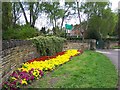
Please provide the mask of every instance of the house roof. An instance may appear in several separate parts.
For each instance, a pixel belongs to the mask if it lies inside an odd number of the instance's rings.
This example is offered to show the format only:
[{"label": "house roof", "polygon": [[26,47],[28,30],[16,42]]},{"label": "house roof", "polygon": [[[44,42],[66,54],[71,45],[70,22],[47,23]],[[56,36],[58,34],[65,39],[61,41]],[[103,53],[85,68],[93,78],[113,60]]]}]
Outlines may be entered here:
[{"label": "house roof", "polygon": [[80,24],[77,24],[72,27],[74,27],[73,30],[79,30],[80,26]]}]

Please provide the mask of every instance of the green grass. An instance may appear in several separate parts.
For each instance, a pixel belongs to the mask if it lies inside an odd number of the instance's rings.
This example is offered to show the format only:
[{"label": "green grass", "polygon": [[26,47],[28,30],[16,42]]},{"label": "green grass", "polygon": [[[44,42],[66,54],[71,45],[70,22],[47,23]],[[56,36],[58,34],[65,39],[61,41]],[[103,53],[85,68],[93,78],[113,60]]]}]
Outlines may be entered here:
[{"label": "green grass", "polygon": [[91,88],[115,88],[117,85],[118,77],[117,72],[114,65],[111,62],[107,57],[99,53],[92,51],[85,51],[82,55],[78,56],[72,58],[72,60],[63,65],[59,67],[55,70],[52,72],[46,72],[44,76],[40,79],[32,83],[31,85],[27,86],[27,88]]}]

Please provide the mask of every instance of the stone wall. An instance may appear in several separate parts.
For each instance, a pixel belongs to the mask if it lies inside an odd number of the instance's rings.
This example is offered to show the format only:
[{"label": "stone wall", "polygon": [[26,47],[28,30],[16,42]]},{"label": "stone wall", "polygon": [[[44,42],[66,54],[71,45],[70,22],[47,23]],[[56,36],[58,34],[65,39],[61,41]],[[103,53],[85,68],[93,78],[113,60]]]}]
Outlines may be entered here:
[{"label": "stone wall", "polygon": [[84,44],[81,40],[66,40],[68,41],[64,43],[64,47],[63,50],[74,49],[88,50],[101,49],[112,49],[113,46],[118,46],[118,42],[116,41],[110,41],[109,43],[105,42],[104,41],[104,45],[102,47],[104,48],[98,48],[98,46],[96,44],[96,40],[92,39],[87,39],[89,40],[84,40]]},{"label": "stone wall", "polygon": [[[2,59],[2,62],[0,70],[0,74],[2,77],[2,82],[7,80],[9,76],[12,72],[12,71],[16,70],[16,68],[20,67],[22,63],[26,62],[27,61],[35,58],[40,57],[40,55],[37,51],[37,49],[32,43],[32,41],[28,40],[11,40],[7,41],[3,40],[2,43],[2,51],[0,53],[2,55],[0,55]],[[87,41],[87,40],[84,41],[84,45],[81,41],[77,40],[79,41],[67,41],[64,45],[64,49],[62,50],[75,49],[89,49],[90,47],[90,40]],[[1,82],[0,84],[1,86]]]},{"label": "stone wall", "polygon": [[114,46],[118,46],[118,41],[111,41],[110,44],[110,48],[112,48]]},{"label": "stone wall", "polygon": [[83,43],[81,40],[66,40],[68,41],[64,43],[64,47],[63,50],[74,49],[88,50],[94,48],[92,49],[96,49],[96,40],[93,39],[89,40],[86,39],[86,41],[85,39]]},{"label": "stone wall", "polygon": [[7,79],[8,77],[12,72],[13,71],[17,68],[20,67],[21,64],[25,62],[34,58],[39,57],[39,52],[38,54],[37,50],[35,46],[33,46],[32,41],[24,40],[12,40],[8,41],[2,41],[2,53],[1,51],[2,55],[2,68],[1,66],[2,72],[1,70],[0,74],[2,74],[2,81],[8,80]]}]

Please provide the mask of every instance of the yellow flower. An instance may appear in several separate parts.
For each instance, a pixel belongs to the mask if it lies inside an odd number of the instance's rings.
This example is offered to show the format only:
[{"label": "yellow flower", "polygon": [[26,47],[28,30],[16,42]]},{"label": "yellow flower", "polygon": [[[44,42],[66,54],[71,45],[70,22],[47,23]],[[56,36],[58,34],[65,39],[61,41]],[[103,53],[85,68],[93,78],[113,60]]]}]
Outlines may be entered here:
[{"label": "yellow flower", "polygon": [[12,80],[18,80],[14,77],[11,77]]},{"label": "yellow flower", "polygon": [[24,78],[22,81],[22,85],[23,84],[27,85],[27,82]]},{"label": "yellow flower", "polygon": [[74,49],[70,49],[72,50],[67,50],[63,55],[59,55],[55,58],[43,61],[36,61],[29,63],[27,62],[22,65],[22,68],[17,69],[20,70],[27,71],[27,72],[33,68],[36,69],[39,69],[37,70],[35,70],[33,73],[34,76],[37,77],[39,76],[39,72],[38,70],[52,70],[56,68],[55,67],[65,63],[69,61],[71,56],[73,56],[78,54],[81,53]]}]

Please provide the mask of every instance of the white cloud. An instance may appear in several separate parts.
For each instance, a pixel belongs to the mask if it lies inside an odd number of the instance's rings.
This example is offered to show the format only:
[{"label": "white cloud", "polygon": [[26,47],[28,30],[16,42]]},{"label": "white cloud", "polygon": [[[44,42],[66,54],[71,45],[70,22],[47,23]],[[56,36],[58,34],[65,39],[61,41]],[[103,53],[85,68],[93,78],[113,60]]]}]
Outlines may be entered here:
[{"label": "white cloud", "polygon": [[112,1],[112,10],[114,10],[118,8],[118,3],[120,0],[110,0],[111,3]]}]

